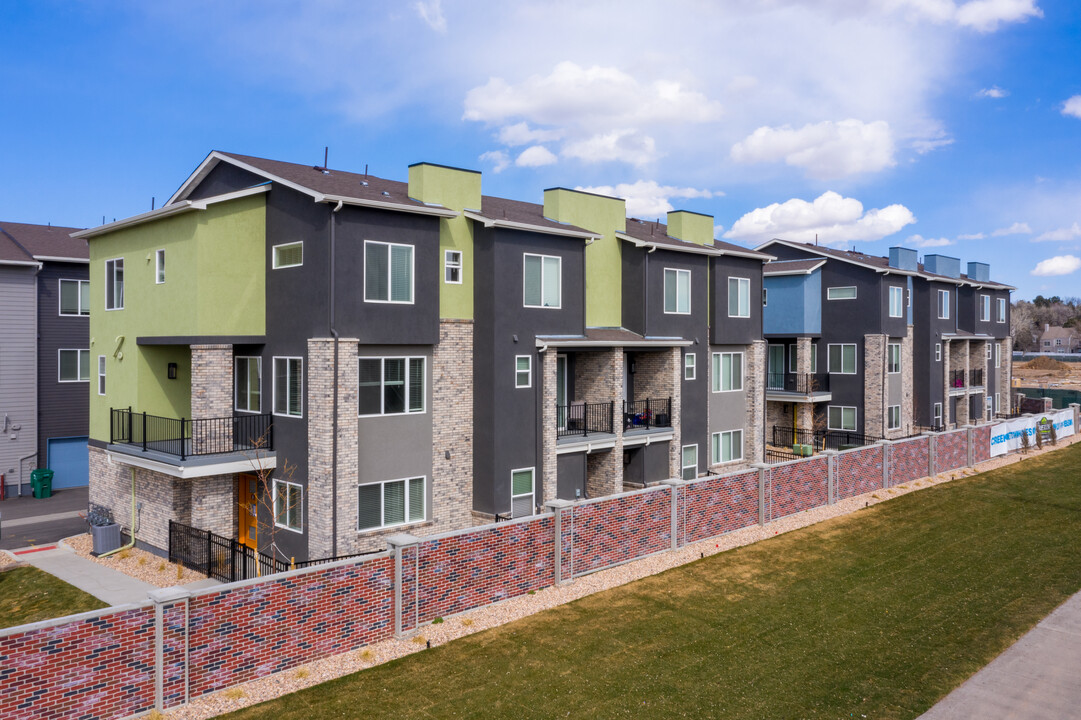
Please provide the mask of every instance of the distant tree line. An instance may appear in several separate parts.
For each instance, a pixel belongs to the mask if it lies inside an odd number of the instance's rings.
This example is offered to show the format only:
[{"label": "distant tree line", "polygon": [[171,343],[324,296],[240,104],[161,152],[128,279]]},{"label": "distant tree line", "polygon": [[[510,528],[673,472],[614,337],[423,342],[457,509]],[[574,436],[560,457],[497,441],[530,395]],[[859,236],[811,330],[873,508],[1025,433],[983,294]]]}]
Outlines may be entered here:
[{"label": "distant tree line", "polygon": [[1081,332],[1081,298],[1052,296],[1048,298],[1038,294],[1032,301],[1020,300],[1013,303],[1011,309],[1011,334],[1015,350],[1034,351],[1039,349],[1038,340],[1046,325],[1078,328]]}]

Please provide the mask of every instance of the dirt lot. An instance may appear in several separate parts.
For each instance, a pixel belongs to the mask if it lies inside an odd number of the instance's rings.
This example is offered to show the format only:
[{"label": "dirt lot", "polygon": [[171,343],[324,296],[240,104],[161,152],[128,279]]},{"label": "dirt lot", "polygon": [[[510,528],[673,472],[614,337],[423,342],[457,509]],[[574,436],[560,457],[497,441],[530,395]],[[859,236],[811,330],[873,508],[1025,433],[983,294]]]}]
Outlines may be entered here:
[{"label": "dirt lot", "polygon": [[1045,357],[1041,357],[1024,363],[1018,363],[1013,366],[1013,375],[1021,387],[1055,387],[1067,389],[1081,389],[1081,362],[1064,362]]}]

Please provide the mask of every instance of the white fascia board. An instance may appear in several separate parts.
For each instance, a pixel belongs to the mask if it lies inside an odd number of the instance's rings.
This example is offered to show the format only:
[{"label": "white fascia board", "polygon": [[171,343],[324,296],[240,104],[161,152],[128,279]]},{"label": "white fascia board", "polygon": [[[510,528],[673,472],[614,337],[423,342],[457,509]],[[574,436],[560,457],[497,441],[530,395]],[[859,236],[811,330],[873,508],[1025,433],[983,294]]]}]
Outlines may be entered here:
[{"label": "white fascia board", "polygon": [[585,348],[640,347],[645,346],[668,347],[686,347],[694,344],[693,340],[674,339],[670,340],[655,340],[645,339],[638,341],[630,341],[626,342],[618,341],[572,340],[563,340],[553,339],[543,340],[539,338],[535,341],[537,348],[553,347],[557,348],[566,347]]},{"label": "white fascia board", "polygon": [[323,195],[307,187],[286,180],[257,167],[218,152],[214,150],[203,162],[174,195],[167,201],[166,206],[185,201],[177,199],[183,197],[196,185],[220,162],[225,162],[269,180],[290,188],[319,201]]},{"label": "white fascia board", "polygon": [[601,234],[571,230],[564,230],[548,227],[491,218],[471,211],[464,211],[465,217],[480,222],[486,227],[493,227],[520,230],[585,239],[602,239]]},{"label": "white fascia board", "polygon": [[0,265],[31,267],[42,268],[42,263],[34,261],[0,260],[0,261]]},{"label": "white fascia board", "polygon": [[448,218],[458,217],[458,212],[444,207],[417,205],[416,206],[397,203],[363,199],[353,197],[333,195],[320,195],[316,198],[316,202],[341,203],[348,205],[374,208],[400,212]]},{"label": "white fascia board", "polygon": [[823,259],[811,267],[805,270],[770,270],[768,263],[763,270],[763,275],[767,277],[795,275],[809,275],[821,268],[827,260]]},{"label": "white fascia board", "polygon": [[106,450],[107,456],[114,462],[157,472],[181,479],[188,479],[243,472],[256,472],[260,470],[276,468],[276,455],[266,455],[254,458],[230,461],[204,465],[174,465],[124,453]]},{"label": "white fascia board", "polygon": [[80,264],[89,264],[89,258],[74,258],[50,256],[43,256],[35,255],[33,259],[44,262],[60,262]]},{"label": "white fascia board", "polygon": [[629,242],[638,247],[643,247],[654,249],[670,250],[676,252],[683,252],[695,254],[704,254],[712,256],[729,256],[760,260],[764,262],[777,259],[767,254],[749,250],[745,252],[729,250],[721,248],[706,246],[699,246],[685,247],[647,241],[616,231],[615,235],[618,239]]},{"label": "white fascia board", "polygon": [[789,242],[781,239],[773,239],[757,247],[756,250],[761,252],[763,248],[773,244],[779,244],[802,251],[811,253],[827,260],[831,259],[861,267],[873,270],[876,272],[886,274],[896,274],[910,276],[923,276],[923,274],[916,271],[908,271],[895,268],[884,268],[855,260],[817,251],[814,247],[802,244]]},{"label": "white fascia board", "polygon": [[647,433],[640,435],[624,435],[623,447],[642,445],[649,445],[655,442],[664,442],[674,439],[674,430],[669,432],[653,433]]}]

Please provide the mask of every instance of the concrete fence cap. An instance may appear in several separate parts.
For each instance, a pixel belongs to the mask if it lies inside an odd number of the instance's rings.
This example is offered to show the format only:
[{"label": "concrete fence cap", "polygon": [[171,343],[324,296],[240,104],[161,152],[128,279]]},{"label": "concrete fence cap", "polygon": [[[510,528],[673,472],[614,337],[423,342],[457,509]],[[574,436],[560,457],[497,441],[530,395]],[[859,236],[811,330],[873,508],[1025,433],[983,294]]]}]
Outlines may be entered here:
[{"label": "concrete fence cap", "polygon": [[417,544],[422,540],[418,537],[407,533],[397,533],[384,538],[389,546],[394,548]]},{"label": "concrete fence cap", "polygon": [[180,586],[175,586],[166,588],[147,591],[148,598],[152,601],[158,604],[165,604],[181,600],[185,600],[191,598],[193,594],[190,590]]},{"label": "concrete fence cap", "polygon": [[571,507],[575,504],[571,501],[562,499],[552,499],[554,500],[549,500],[544,503],[544,507],[552,510],[563,509]]}]

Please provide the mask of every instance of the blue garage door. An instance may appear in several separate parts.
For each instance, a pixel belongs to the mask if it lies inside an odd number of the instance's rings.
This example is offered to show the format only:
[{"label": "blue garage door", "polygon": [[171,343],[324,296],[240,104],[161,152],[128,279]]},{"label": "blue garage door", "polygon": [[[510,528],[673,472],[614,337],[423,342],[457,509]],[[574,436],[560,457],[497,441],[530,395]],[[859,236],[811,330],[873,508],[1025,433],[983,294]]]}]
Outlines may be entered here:
[{"label": "blue garage door", "polygon": [[89,473],[87,437],[52,438],[47,441],[47,467],[54,471],[52,487],[58,489],[87,486]]}]

